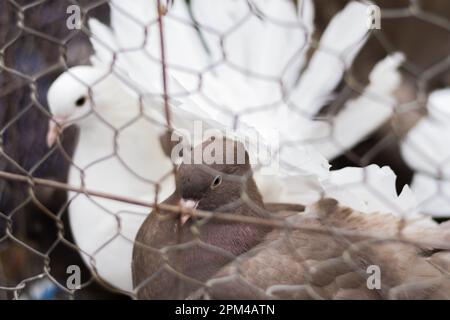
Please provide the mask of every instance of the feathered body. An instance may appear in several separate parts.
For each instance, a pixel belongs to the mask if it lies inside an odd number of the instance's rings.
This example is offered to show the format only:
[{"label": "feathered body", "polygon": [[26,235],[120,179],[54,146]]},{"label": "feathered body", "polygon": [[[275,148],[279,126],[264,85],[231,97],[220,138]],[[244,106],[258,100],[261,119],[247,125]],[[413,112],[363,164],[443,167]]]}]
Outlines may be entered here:
[{"label": "feathered body", "polygon": [[[201,163],[197,164],[182,164],[177,172],[177,185],[175,193],[163,203],[174,205],[186,203],[186,198],[198,204],[193,208],[212,212],[212,217],[200,219],[193,217],[183,222],[183,214],[157,209],[148,217],[138,232],[133,253],[133,281],[138,299],[197,299],[202,298],[225,299],[267,299],[274,298],[307,299],[386,299],[390,298],[429,299],[450,298],[450,279],[448,271],[450,233],[448,228],[435,225],[424,226],[409,222],[389,213],[374,212],[367,214],[342,206],[335,199],[323,199],[307,207],[304,212],[280,212],[273,215],[267,211],[253,179],[251,167],[245,164],[230,163],[223,165]],[[284,227],[238,221],[239,217],[257,217],[263,221],[283,222]],[[374,268],[378,271],[379,285],[372,287],[368,284]],[[233,214],[237,220],[231,221],[220,217],[224,212]],[[196,148],[203,148],[220,140],[205,142]],[[216,186],[217,175],[223,176],[223,182]]]},{"label": "feathered body", "polygon": [[[166,211],[154,210],[138,231],[133,252],[133,281],[139,297],[148,299],[183,298],[199,287],[199,283],[205,282],[221,268],[238,256],[251,249],[261,241],[270,228],[254,225],[242,225],[242,223],[228,222],[218,219],[205,219],[204,223],[193,218],[184,223],[180,223],[179,215]],[[197,209],[215,212],[231,212],[237,216],[258,217],[268,217],[261,196],[251,174],[251,169],[246,153],[246,164],[213,164],[208,166],[182,163],[177,171],[177,187],[173,195],[164,201],[165,204],[177,205],[186,199],[198,202]],[[217,146],[216,151],[224,147],[223,158],[229,159],[226,154],[232,155],[233,150],[242,146],[227,140],[218,139],[213,141],[208,141],[196,147],[196,150]],[[216,187],[211,187],[211,180],[217,175],[221,176],[221,183]],[[192,281],[184,281],[180,278],[188,276]],[[225,151],[225,146],[233,146]],[[195,228],[198,232],[192,232],[191,228]],[[243,178],[236,181],[232,178]],[[243,193],[248,199],[242,198]],[[182,244],[177,250],[177,244]]]},{"label": "feathered body", "polygon": [[[448,227],[425,228],[406,225],[393,215],[380,213],[362,214],[346,207],[340,207],[336,201],[326,198],[307,208],[307,212],[291,215],[286,222],[305,228],[298,230],[278,229],[268,234],[263,242],[220,271],[206,283],[207,288],[194,294],[189,298],[238,299],[392,299],[450,299],[450,279],[448,275],[450,256],[448,241],[450,234]],[[377,269],[380,287],[372,287],[375,271]]]}]

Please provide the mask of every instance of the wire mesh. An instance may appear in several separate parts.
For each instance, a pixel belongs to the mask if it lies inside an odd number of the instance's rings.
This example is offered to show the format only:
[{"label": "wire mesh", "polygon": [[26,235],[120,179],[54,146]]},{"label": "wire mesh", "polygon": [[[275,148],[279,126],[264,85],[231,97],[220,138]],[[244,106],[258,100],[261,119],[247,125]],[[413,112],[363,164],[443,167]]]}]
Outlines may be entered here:
[{"label": "wire mesh", "polygon": [[[5,0],[0,3],[0,260],[0,298],[18,299],[187,298],[394,298],[412,294],[409,288],[422,284],[420,298],[448,298],[448,267],[430,249],[447,249],[445,223],[420,230],[410,226],[420,219],[442,222],[449,214],[448,153],[445,149],[449,108],[437,94],[449,86],[450,48],[450,6],[445,0],[425,1],[293,1],[226,1],[221,4],[204,1],[99,1]],[[170,159],[171,144],[166,139],[189,121],[204,117],[203,105],[209,107],[206,117],[234,132],[253,126],[260,132],[270,125],[283,132],[290,131],[295,138],[277,140],[272,155],[284,169],[304,160],[290,156],[311,145],[324,153],[334,171],[351,167],[362,167],[356,174],[345,171],[321,191],[307,177],[306,188],[315,189],[314,201],[295,200],[300,190],[306,190],[301,181],[280,180],[281,186],[272,179],[269,189],[259,188],[266,202],[294,202],[298,205],[288,218],[270,214],[268,208],[254,201],[247,188],[241,193],[239,204],[262,215],[238,215],[222,210],[190,210],[165,201],[179,171],[179,159]],[[245,254],[234,254],[201,232],[204,226],[217,219],[262,231],[269,238]],[[189,230],[159,247],[136,242],[135,235],[150,211],[169,220],[187,213],[194,221]],[[330,31],[338,16],[354,2],[371,8],[361,20],[368,23],[358,40],[343,48],[338,47],[352,32],[350,22],[340,35]],[[68,126],[50,112],[47,94],[54,80],[65,71],[73,86],[58,87],[56,101],[64,108],[75,107]],[[131,250],[133,246],[147,252],[154,265],[139,266],[147,270],[146,279],[127,289],[131,276]],[[221,268],[206,268],[207,260],[199,259],[199,270],[183,272],[176,259],[200,247],[202,255],[213,254]],[[369,265],[382,265],[381,289],[367,289]],[[393,276],[399,270],[385,262],[398,250],[406,254],[398,263],[404,266],[415,262],[416,271],[405,267],[403,275]],[[92,64],[102,71],[84,79],[71,67]],[[417,202],[397,201],[404,184],[412,184]],[[364,205],[369,212],[379,211],[379,215],[354,212],[344,207],[362,208],[350,201],[364,201],[365,197],[379,206]],[[319,121],[318,135],[306,135],[301,120]],[[46,145],[50,128],[59,133],[53,146]],[[104,101],[117,106],[114,117],[105,112]],[[338,198],[339,207],[319,200],[325,197]],[[342,191],[364,196],[344,201]],[[91,20],[97,19],[113,32],[100,34],[103,28]],[[71,287],[74,272],[81,275],[81,282]],[[386,169],[374,169],[373,164],[391,167],[397,179]],[[409,220],[410,213],[418,211],[426,217]],[[421,259],[422,255],[435,264],[431,271]],[[329,49],[324,43],[326,37],[337,45]],[[389,57],[388,68],[375,71]],[[380,29],[373,24],[378,14],[380,8]],[[254,176],[259,175],[261,164],[253,166]],[[390,91],[377,90],[393,81]],[[429,276],[425,286],[420,271]],[[299,119],[299,126],[292,126],[292,119]],[[387,74],[385,82],[374,80]],[[183,66],[177,59],[186,55]],[[443,231],[443,238],[431,235]],[[235,179],[224,174],[226,182]],[[218,173],[205,172],[213,178]],[[90,131],[92,125],[102,129]]]}]

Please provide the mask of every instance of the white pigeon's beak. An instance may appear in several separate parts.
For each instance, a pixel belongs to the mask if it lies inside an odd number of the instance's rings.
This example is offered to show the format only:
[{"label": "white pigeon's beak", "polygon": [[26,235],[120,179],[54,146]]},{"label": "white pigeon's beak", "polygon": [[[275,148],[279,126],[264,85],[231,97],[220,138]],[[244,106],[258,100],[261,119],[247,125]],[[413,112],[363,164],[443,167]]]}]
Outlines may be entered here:
[{"label": "white pigeon's beak", "polygon": [[[190,199],[182,199],[184,198],[180,199],[179,204],[182,208],[191,209],[189,210],[194,210],[197,208],[198,204],[199,201],[197,201]],[[191,215],[189,212],[182,212],[180,216],[180,224],[183,225],[190,219]]]},{"label": "white pigeon's beak", "polygon": [[61,116],[53,116],[51,120],[49,120],[48,130],[46,139],[47,143],[48,148],[52,147],[56,140],[60,132],[60,129],[64,124],[67,117]]}]

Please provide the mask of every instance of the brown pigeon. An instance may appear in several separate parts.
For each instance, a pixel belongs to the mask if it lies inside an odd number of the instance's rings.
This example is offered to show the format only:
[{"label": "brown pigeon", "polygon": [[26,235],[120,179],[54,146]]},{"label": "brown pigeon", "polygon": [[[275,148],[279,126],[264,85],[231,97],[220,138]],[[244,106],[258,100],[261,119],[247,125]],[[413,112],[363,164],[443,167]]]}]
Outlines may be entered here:
[{"label": "brown pigeon", "polygon": [[[409,224],[387,213],[364,214],[341,206],[334,199],[323,199],[303,210],[294,207],[274,214],[273,211],[283,210],[283,205],[271,208],[263,203],[253,178],[247,152],[241,163],[235,156],[244,145],[225,139],[218,139],[201,144],[193,150],[221,152],[220,159],[233,161],[222,164],[206,162],[181,164],[176,173],[176,191],[163,204],[180,205],[181,213],[164,210],[153,210],[137,233],[132,260],[133,283],[139,299],[331,299],[386,299],[390,298],[435,299],[450,298],[450,254],[445,250],[450,248],[450,233],[445,226],[425,228]],[[212,216],[200,218],[192,210],[210,211]],[[236,220],[223,219],[231,214]],[[239,221],[240,216],[247,221]]]},{"label": "brown pigeon", "polygon": [[[222,221],[214,218],[203,221],[184,215],[178,216],[165,211],[154,210],[141,227],[136,237],[132,260],[133,282],[140,298],[154,299],[183,298],[198,288],[221,268],[238,256],[252,248],[261,242],[270,229],[267,227]],[[221,155],[224,161],[231,155],[237,159],[230,164],[217,164],[207,165],[182,163],[176,173],[176,190],[164,203],[213,212],[232,212],[237,215],[256,217],[266,217],[270,214],[264,208],[261,196],[251,175],[251,169],[248,156],[242,145],[229,140],[216,139],[202,144],[193,151],[193,159],[196,151],[217,146],[216,152],[221,152],[226,145],[229,152]],[[239,148],[244,151],[242,164],[237,162]]]}]

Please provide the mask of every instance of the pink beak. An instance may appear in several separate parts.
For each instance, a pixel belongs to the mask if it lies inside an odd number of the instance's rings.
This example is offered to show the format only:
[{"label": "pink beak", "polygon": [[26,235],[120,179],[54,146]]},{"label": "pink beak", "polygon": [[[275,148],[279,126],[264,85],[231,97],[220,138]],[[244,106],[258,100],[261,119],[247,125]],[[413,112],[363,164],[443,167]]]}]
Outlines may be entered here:
[{"label": "pink beak", "polygon": [[65,124],[66,117],[60,116],[54,116],[49,122],[48,130],[46,139],[47,143],[47,145],[49,148],[53,146],[56,140],[59,135],[61,127]]},{"label": "pink beak", "polygon": [[[194,210],[197,208],[198,204],[199,201],[197,201],[190,199],[180,199],[179,204],[182,208],[191,209],[189,210]],[[189,212],[182,212],[180,216],[180,224],[183,225],[189,220],[191,216]]]}]

